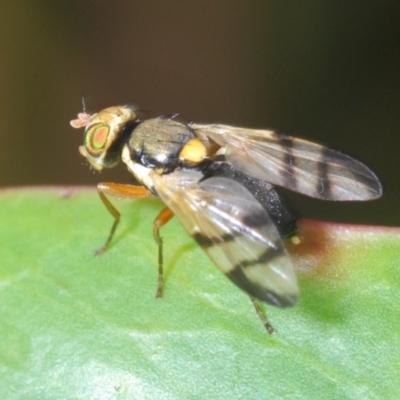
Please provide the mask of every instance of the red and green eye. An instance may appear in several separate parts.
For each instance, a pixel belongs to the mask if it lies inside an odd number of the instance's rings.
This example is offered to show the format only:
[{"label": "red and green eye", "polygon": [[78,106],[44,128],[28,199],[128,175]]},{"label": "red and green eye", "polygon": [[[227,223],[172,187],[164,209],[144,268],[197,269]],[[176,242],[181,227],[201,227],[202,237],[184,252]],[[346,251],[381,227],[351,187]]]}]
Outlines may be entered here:
[{"label": "red and green eye", "polygon": [[89,154],[95,157],[103,154],[105,146],[107,142],[108,134],[109,136],[110,127],[102,123],[92,125],[86,132],[84,142],[85,147]]}]

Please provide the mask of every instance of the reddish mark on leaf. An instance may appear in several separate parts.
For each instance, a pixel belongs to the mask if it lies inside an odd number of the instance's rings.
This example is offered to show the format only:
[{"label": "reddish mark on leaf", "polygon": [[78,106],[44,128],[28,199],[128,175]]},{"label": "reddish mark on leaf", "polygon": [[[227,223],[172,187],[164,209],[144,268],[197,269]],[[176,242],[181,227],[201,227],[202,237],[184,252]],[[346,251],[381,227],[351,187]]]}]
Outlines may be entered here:
[{"label": "reddish mark on leaf", "polygon": [[289,241],[286,245],[294,264],[296,270],[308,276],[330,277],[330,280],[333,276],[337,277],[343,274],[343,270],[340,266],[340,256],[343,249],[343,241],[341,241],[339,232],[341,225],[309,220],[299,220],[298,225],[299,231],[297,235],[300,240],[300,244],[294,244]]}]

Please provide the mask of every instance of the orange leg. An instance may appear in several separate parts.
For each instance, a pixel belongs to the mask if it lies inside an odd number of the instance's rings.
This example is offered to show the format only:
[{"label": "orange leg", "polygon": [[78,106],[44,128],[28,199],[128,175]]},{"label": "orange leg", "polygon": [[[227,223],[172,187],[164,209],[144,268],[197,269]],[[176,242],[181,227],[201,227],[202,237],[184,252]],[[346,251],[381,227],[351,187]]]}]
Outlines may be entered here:
[{"label": "orange leg", "polygon": [[166,208],[161,211],[157,217],[154,222],[154,227],[153,232],[154,238],[158,246],[158,285],[156,297],[160,299],[163,295],[163,243],[159,233],[161,227],[165,225],[174,215],[169,208]]},{"label": "orange leg", "polygon": [[102,253],[109,245],[114,235],[116,229],[120,220],[120,214],[107,197],[105,194],[115,196],[121,198],[143,198],[152,196],[151,192],[144,187],[113,183],[105,183],[99,183],[97,187],[98,193],[103,203],[107,209],[114,218],[114,221],[107,239],[102,247],[96,250],[95,254],[96,256]]},{"label": "orange leg", "polygon": [[277,331],[273,328],[273,327],[269,322],[268,320],[261,309],[259,304],[255,298],[250,296],[250,298],[260,319],[264,326],[267,330],[270,335]]}]

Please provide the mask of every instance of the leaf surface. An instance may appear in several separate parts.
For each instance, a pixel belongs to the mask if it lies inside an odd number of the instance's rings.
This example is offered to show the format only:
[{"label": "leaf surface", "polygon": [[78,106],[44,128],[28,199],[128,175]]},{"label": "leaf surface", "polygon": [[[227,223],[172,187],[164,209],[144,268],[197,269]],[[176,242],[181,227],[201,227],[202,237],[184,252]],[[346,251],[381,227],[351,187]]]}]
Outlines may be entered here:
[{"label": "leaf surface", "polygon": [[152,236],[152,222],[163,206],[158,200],[112,201],[122,213],[121,223],[111,247],[99,257],[92,255],[107,237],[112,220],[94,191],[68,188],[3,190],[0,195],[0,390],[3,399],[216,399],[220,398],[319,399],[391,399],[400,397],[398,378],[400,367],[400,229],[341,225],[307,221],[300,222],[300,245],[287,244],[297,266],[302,295],[298,305],[290,309],[265,308],[270,320],[278,332],[271,337],[266,333],[248,298],[217,270],[175,219],[162,229],[166,275],[164,299],[155,299],[157,280],[157,249]]}]

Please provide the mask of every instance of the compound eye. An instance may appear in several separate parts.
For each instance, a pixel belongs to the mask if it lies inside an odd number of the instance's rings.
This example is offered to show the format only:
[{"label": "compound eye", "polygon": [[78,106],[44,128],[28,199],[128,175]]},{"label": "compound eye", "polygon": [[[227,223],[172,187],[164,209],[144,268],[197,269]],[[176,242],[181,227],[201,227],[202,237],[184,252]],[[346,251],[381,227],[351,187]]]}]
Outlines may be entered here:
[{"label": "compound eye", "polygon": [[86,131],[85,134],[84,144],[87,151],[92,157],[97,157],[103,154],[109,133],[110,129],[109,125],[106,125],[102,123],[92,124]]}]

